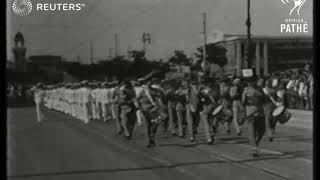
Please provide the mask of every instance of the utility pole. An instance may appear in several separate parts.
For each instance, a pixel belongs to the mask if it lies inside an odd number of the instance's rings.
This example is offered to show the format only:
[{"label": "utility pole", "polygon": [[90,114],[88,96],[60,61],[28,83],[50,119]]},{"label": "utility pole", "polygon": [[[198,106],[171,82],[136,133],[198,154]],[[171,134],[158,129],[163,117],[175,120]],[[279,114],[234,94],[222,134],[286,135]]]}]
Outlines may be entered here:
[{"label": "utility pole", "polygon": [[202,56],[203,60],[202,62],[203,64],[203,71],[205,72],[207,69],[206,54],[207,37],[206,30],[206,17],[207,15],[205,11],[203,14],[203,36],[204,40],[203,51],[203,58]]},{"label": "utility pole", "polygon": [[252,56],[251,47],[251,23],[250,6],[250,1],[252,0],[247,0],[247,18],[246,22],[247,30],[247,47],[246,52],[247,50],[247,55],[246,60],[248,64],[248,68],[252,68],[252,61],[251,56],[252,58],[251,54]]},{"label": "utility pole", "polygon": [[113,53],[111,52],[113,52],[113,48],[109,48],[108,50],[109,52],[107,53],[109,53],[108,57],[110,58],[113,57]]},{"label": "utility pole", "polygon": [[119,56],[118,55],[118,34],[115,34],[115,57]]},{"label": "utility pole", "polygon": [[92,41],[90,41],[90,63],[93,64],[93,48]]}]

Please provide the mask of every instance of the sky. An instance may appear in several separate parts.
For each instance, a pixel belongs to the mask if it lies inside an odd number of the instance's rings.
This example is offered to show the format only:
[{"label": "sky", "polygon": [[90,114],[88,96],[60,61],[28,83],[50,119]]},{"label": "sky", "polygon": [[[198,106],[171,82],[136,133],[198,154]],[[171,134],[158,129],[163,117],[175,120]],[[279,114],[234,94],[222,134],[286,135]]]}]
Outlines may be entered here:
[{"label": "sky", "polygon": [[[16,32],[21,31],[23,34],[26,42],[27,56],[45,54],[60,55],[69,61],[75,61],[79,55],[81,63],[89,63],[90,51],[90,42],[92,42],[94,60],[106,58],[109,54],[109,48],[114,48],[114,34],[118,32],[119,42],[119,54],[124,54],[129,50],[138,50],[142,49],[142,43],[141,41],[143,32],[150,33],[151,37],[151,44],[147,44],[147,58],[167,59],[172,54],[174,50],[184,50],[188,56],[195,52],[195,49],[203,43],[202,28],[203,21],[202,16],[203,11],[207,13],[207,31],[209,42],[213,39],[216,33],[233,34],[246,34],[246,28],[245,24],[247,0],[30,0],[34,6],[37,3],[85,3],[85,7],[80,12],[65,12],[61,11],[47,12],[40,12],[33,10],[29,15],[21,17],[14,14],[11,7],[13,0],[7,0],[7,47],[8,59],[12,60],[12,54],[11,49],[13,45],[13,38]],[[285,18],[289,18],[289,11],[293,7],[293,3],[284,4],[279,0],[251,0],[252,30],[252,35],[284,35],[280,33],[280,25]],[[309,33],[306,35],[312,35],[312,17],[313,5],[311,0],[306,0],[300,11],[300,16],[294,15],[290,17],[295,18],[302,18],[308,21],[309,27]]]}]

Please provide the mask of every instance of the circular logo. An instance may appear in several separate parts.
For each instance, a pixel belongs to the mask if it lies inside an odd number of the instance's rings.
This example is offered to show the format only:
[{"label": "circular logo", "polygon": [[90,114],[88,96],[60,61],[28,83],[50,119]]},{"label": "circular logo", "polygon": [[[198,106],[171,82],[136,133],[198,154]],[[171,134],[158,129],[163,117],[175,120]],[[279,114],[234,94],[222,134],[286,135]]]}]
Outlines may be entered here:
[{"label": "circular logo", "polygon": [[12,7],[13,11],[18,15],[20,16],[24,16],[30,14],[32,9],[32,2],[31,4],[30,0],[14,0]]}]

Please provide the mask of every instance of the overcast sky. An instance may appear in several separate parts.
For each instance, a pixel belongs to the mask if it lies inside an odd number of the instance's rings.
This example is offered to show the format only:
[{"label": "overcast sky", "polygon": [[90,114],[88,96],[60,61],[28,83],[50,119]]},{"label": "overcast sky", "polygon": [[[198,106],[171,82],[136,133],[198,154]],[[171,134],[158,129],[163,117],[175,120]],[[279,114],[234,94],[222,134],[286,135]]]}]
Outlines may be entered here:
[{"label": "overcast sky", "polygon": [[[212,36],[216,32],[222,32],[228,34],[246,34],[246,28],[245,24],[246,16],[246,4],[247,0],[30,0],[33,4],[41,2],[59,3],[86,3],[85,8],[79,12],[61,12],[57,11],[48,13],[32,11],[29,15],[22,17],[13,14],[11,7],[12,1],[7,0],[7,12],[8,16],[7,27],[8,40],[7,44],[9,59],[12,59],[12,54],[10,50],[14,36],[17,31],[21,31],[25,37],[28,55],[45,54],[61,55],[70,60],[75,59],[79,55],[83,64],[89,62],[90,39],[93,43],[93,54],[95,58],[105,58],[108,54],[108,49],[114,47],[114,34],[119,32],[119,50],[121,54],[126,53],[127,49],[141,49],[142,45],[141,41],[142,33],[146,32],[151,34],[151,43],[148,47],[148,56],[154,58],[167,58],[176,49],[183,49],[189,56],[202,42],[202,12],[207,12],[207,26],[208,36]],[[289,12],[293,5],[292,3],[285,5],[279,0],[252,0],[252,33],[255,35],[281,35],[280,30],[280,25],[285,19],[289,17]],[[312,35],[312,0],[307,0],[301,9],[299,18],[303,18],[309,22],[309,35]]]}]

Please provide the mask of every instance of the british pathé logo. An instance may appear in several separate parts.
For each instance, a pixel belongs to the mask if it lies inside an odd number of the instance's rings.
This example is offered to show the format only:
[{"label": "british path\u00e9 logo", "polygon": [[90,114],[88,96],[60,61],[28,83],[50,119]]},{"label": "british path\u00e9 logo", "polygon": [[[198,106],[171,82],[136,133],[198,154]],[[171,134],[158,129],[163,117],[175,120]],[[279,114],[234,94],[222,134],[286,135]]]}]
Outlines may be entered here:
[{"label": "british path\u00e9 logo", "polygon": [[28,0],[15,0],[12,5],[12,10],[13,8],[14,13],[20,16],[24,16],[30,14],[32,10],[32,3]]},{"label": "british path\u00e9 logo", "polygon": [[296,11],[297,15],[300,15],[300,10],[302,6],[303,6],[306,1],[307,0],[281,0],[282,3],[287,4],[291,4],[289,3],[293,4],[292,10],[291,8],[289,15],[290,14],[291,16],[293,12]]},{"label": "british path\u00e9 logo", "polygon": [[[81,3],[36,3],[35,6],[35,10],[38,11],[81,11],[85,6],[85,4]],[[29,1],[31,0],[14,0],[13,5],[12,3],[12,8],[15,14],[19,15],[20,16],[24,16],[30,14],[32,10],[32,3]]]},{"label": "british path\u00e9 logo", "polygon": [[[292,4],[292,7],[289,13],[290,17],[284,19],[284,22],[280,24],[280,31],[281,33],[300,34],[307,33],[309,32],[308,27],[308,23],[304,18],[300,18],[299,15],[300,17],[300,11],[303,5],[305,4],[306,0],[281,0],[282,3],[288,5]],[[299,17],[299,18],[292,18],[292,16],[294,17]]]}]

